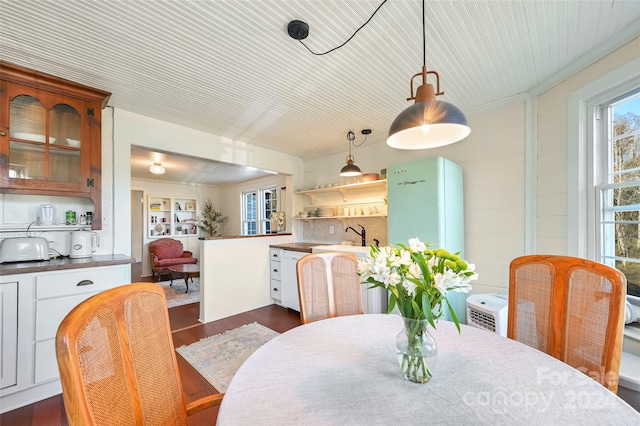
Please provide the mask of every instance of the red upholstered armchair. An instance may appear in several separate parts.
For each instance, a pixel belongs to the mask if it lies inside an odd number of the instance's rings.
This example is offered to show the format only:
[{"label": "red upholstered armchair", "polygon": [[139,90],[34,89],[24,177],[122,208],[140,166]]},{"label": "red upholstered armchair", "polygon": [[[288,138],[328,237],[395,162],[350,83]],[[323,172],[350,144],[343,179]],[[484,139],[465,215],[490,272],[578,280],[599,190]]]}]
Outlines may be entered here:
[{"label": "red upholstered armchair", "polygon": [[176,265],[183,264],[194,264],[198,262],[197,258],[192,257],[192,251],[183,251],[183,245],[180,241],[168,238],[162,238],[149,243],[149,250],[151,259],[152,273],[155,282],[159,278],[162,273],[170,273],[169,268]]}]

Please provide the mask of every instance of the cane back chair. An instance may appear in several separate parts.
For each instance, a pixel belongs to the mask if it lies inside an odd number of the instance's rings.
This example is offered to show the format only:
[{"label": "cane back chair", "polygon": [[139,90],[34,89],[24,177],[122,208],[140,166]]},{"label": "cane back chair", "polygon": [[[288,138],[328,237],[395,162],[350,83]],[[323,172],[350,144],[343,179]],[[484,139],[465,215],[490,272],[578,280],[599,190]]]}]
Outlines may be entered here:
[{"label": "cane back chair", "polygon": [[616,393],[621,355],[624,323],[624,308],[626,292],[626,278],[619,270],[591,260],[565,256],[541,255],[529,255],[514,259],[510,266],[510,279],[507,336],[511,338],[547,353],[590,376]]},{"label": "cane back chair", "polygon": [[186,404],[178,369],[171,333],[165,296],[161,286],[150,283],[137,283],[117,287],[98,294],[81,303],[68,314],[59,326],[56,338],[56,350],[63,391],[63,397],[69,423],[73,425],[188,425],[187,416],[220,403],[223,398],[222,394],[211,395]]},{"label": "cane back chair", "polygon": [[359,314],[363,314],[362,288],[357,270],[357,256],[350,253],[332,252],[308,254],[297,261],[297,273],[301,319],[303,324],[323,319],[339,316]]}]

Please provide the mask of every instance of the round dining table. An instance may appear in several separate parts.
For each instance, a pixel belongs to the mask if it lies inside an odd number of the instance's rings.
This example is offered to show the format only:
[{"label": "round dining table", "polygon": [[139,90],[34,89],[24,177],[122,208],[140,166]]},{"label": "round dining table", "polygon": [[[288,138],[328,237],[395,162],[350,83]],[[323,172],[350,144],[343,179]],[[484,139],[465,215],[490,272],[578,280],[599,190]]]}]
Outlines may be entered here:
[{"label": "round dining table", "polygon": [[517,425],[640,425],[640,413],[596,381],[566,364],[538,350],[491,332],[462,325],[460,334],[451,322],[439,321],[433,335],[438,343],[438,353],[433,376],[426,384],[408,382],[401,373],[395,346],[396,335],[404,328],[399,315],[373,314],[346,316],[314,322],[291,329],[268,342],[251,355],[233,377],[218,412],[217,425],[386,425],[466,424]]}]

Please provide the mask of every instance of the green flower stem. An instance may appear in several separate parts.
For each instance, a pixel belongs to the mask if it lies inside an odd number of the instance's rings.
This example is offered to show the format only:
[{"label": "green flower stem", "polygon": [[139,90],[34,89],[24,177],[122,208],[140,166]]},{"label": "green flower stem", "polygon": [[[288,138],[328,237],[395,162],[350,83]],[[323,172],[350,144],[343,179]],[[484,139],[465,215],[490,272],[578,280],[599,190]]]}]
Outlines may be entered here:
[{"label": "green flower stem", "polygon": [[433,376],[433,372],[428,366],[424,357],[411,355],[407,354],[403,354],[401,368],[403,375],[410,380],[418,383],[422,383],[428,381]]}]

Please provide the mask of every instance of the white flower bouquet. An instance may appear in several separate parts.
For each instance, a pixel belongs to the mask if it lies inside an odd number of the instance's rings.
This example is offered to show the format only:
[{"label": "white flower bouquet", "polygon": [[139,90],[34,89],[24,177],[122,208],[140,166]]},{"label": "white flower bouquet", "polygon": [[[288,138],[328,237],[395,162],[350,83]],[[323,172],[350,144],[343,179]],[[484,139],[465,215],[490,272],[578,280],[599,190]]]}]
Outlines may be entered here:
[{"label": "white flower bouquet", "polygon": [[469,264],[458,256],[459,253],[452,254],[443,249],[432,250],[417,238],[409,239],[409,245],[398,244],[394,246],[381,247],[371,246],[370,256],[359,261],[358,271],[363,283],[369,284],[373,287],[383,287],[390,292],[388,314],[397,306],[405,322],[405,331],[398,335],[397,344],[399,360],[405,378],[424,384],[433,374],[425,359],[435,357],[437,351],[435,342],[429,334],[426,325],[430,324],[435,330],[437,319],[443,315],[442,305],[444,301],[459,332],[459,321],[447,298],[448,291],[467,293],[471,288],[471,282],[478,278],[474,264]]}]

